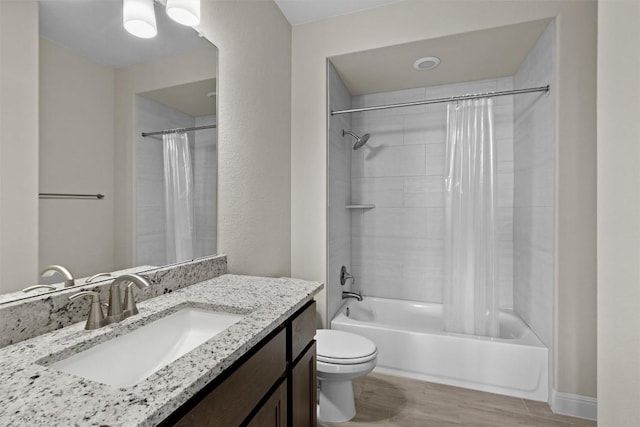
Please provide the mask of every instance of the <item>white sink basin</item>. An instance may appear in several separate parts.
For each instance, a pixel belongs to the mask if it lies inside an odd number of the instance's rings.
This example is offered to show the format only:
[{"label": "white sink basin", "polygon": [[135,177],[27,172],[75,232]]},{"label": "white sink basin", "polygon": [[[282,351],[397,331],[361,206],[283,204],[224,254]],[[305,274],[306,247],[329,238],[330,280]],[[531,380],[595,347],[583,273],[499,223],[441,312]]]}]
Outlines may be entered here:
[{"label": "white sink basin", "polygon": [[82,352],[50,365],[51,368],[116,387],[128,387],[136,384],[242,319],[244,316],[240,315],[208,311],[195,308],[185,308],[126,334],[102,343]]}]

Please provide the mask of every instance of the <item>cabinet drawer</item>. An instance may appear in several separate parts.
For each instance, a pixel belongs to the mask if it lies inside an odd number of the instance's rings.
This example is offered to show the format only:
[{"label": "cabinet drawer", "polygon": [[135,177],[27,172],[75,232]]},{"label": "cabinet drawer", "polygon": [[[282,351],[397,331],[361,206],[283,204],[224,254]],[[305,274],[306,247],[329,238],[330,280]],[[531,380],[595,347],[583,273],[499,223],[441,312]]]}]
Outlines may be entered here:
[{"label": "cabinet drawer", "polygon": [[286,333],[283,329],[240,366],[226,379],[198,402],[193,408],[174,425],[181,427],[194,426],[239,426],[251,411],[255,408],[270,389],[284,374],[286,369]]},{"label": "cabinet drawer", "polygon": [[291,323],[291,361],[295,361],[303,351],[315,337],[316,329],[316,308],[315,301],[314,301],[308,306],[293,319]]}]

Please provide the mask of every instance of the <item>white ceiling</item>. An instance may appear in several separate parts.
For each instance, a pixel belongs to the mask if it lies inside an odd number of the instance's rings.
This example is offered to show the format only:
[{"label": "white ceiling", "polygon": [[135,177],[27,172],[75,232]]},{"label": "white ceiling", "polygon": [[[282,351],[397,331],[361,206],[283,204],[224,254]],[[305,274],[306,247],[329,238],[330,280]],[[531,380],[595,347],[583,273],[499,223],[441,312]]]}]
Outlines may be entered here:
[{"label": "white ceiling", "polygon": [[[513,75],[549,23],[549,19],[522,23],[513,25],[425,40],[343,55],[330,58],[352,95],[390,91],[486,79]],[[413,68],[414,61],[425,56],[435,56],[441,59],[441,65],[435,69],[418,71]]]},{"label": "white ceiling", "polygon": [[160,4],[155,7],[158,35],[152,39],[140,39],[126,32],[122,24],[122,0],[39,0],[40,35],[45,37],[97,62],[112,68],[119,68],[146,62],[157,58],[174,55],[205,46],[212,46],[205,38],[201,38],[194,29],[180,25],[169,19]]},{"label": "white ceiling", "polygon": [[401,0],[274,0],[292,26],[321,20],[333,17],[380,6],[396,2]]}]

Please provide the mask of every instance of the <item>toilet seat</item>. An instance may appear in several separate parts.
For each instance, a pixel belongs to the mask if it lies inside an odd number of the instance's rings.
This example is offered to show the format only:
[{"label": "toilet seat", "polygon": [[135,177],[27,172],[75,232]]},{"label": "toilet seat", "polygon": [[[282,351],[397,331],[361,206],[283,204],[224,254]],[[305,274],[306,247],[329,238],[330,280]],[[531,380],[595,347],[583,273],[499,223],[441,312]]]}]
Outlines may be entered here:
[{"label": "toilet seat", "polygon": [[377,357],[377,351],[375,351],[369,355],[357,358],[338,358],[330,357],[318,354],[317,355],[317,360],[321,362],[326,363],[346,365],[359,364],[369,362]]},{"label": "toilet seat", "polygon": [[349,365],[362,364],[376,359],[377,355],[377,349],[374,343],[370,340],[364,337],[343,331],[322,329],[317,331],[315,338],[317,343],[317,361],[330,364]]}]

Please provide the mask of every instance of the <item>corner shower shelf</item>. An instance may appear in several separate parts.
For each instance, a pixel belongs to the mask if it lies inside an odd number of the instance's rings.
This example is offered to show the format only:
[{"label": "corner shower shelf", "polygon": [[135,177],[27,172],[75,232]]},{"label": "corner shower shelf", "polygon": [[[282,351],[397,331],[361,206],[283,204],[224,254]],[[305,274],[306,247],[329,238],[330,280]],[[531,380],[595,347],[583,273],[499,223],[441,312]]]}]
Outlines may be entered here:
[{"label": "corner shower shelf", "polygon": [[375,205],[371,204],[354,204],[350,205],[346,205],[345,208],[348,209],[370,209],[375,208]]}]

